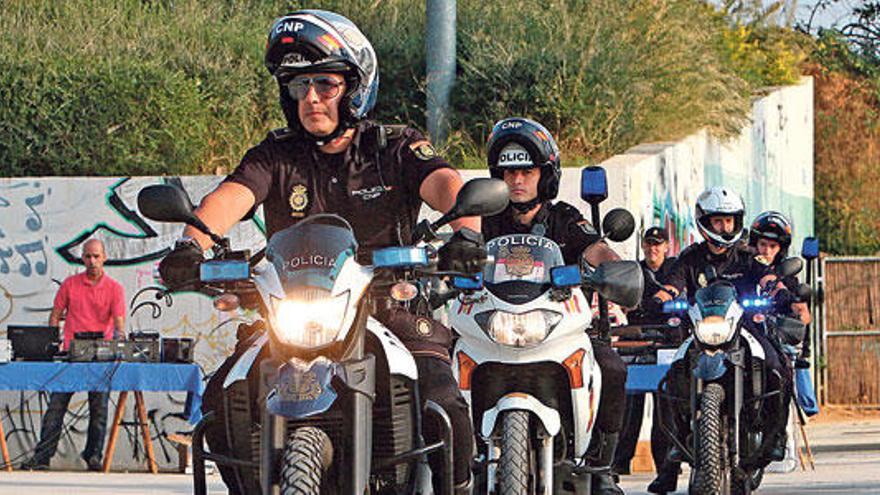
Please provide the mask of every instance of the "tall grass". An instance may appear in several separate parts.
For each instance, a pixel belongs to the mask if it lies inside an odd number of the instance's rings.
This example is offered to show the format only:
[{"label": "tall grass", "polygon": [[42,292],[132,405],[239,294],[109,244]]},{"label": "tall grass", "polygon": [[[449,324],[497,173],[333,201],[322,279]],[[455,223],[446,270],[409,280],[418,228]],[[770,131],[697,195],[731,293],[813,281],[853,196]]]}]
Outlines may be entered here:
[{"label": "tall grass", "polygon": [[[266,32],[274,17],[302,7],[336,10],[354,20],[373,42],[379,57],[380,91],[375,117],[424,127],[424,3],[418,0],[320,0],[312,2],[259,0],[7,0],[0,2],[0,138],[0,175],[206,173],[232,169],[246,150],[283,121],[277,103],[277,88],[261,63]],[[645,140],[670,140],[707,126],[723,135],[737,129],[745,117],[754,82],[743,79],[722,47],[731,22],[700,0],[459,0],[458,5],[458,76],[453,97],[453,134],[446,152],[457,163],[479,164],[487,130],[495,120],[515,114],[541,119],[560,140],[567,157],[599,159]]]}]

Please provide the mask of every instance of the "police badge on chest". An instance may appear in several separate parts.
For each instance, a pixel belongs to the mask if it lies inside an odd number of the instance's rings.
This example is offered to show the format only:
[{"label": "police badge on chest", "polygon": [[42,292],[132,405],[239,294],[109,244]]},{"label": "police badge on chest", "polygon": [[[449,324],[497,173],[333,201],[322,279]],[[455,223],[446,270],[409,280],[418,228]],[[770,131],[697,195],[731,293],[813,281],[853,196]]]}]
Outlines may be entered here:
[{"label": "police badge on chest", "polygon": [[309,204],[308,191],[305,185],[301,184],[297,184],[292,187],[288,202],[291,209],[290,217],[300,218],[305,216],[307,208]]}]

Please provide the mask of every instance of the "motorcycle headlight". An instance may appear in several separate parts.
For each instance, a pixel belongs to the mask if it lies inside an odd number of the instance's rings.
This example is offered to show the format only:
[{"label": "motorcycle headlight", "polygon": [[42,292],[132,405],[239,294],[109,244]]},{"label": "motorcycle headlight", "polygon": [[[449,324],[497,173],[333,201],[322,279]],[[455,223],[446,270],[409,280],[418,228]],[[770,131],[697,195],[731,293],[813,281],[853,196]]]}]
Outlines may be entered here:
[{"label": "motorcycle headlight", "polygon": [[518,314],[501,311],[494,311],[489,314],[477,315],[477,320],[491,339],[497,343],[517,347],[526,347],[538,344],[543,341],[562,318],[561,314],[546,310],[536,310]]},{"label": "motorcycle headlight", "polygon": [[735,330],[735,326],[732,320],[726,320],[720,316],[710,316],[697,323],[694,334],[697,339],[702,343],[707,345],[716,346],[726,343],[733,337]]},{"label": "motorcycle headlight", "polygon": [[276,299],[274,311],[275,321],[273,328],[274,333],[281,343],[299,347],[320,347],[334,342],[340,334],[347,309],[349,293],[346,292],[336,297],[331,297],[327,291],[315,291],[304,297]]}]

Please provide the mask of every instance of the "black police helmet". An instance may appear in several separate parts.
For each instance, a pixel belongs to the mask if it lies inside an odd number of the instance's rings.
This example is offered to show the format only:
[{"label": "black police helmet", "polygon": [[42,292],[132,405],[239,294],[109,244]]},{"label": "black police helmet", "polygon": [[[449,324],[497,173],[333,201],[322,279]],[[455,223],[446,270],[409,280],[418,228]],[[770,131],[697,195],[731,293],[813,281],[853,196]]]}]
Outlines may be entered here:
[{"label": "black police helmet", "polygon": [[[515,117],[501,120],[494,125],[487,144],[487,159],[491,177],[503,179],[504,169],[531,168],[540,167],[541,175],[538,186],[538,199],[542,201],[553,200],[558,194],[561,172],[560,156],[559,149],[551,133],[541,123],[525,118]],[[508,149],[507,153],[501,153],[512,142],[520,145],[528,156],[521,151]]]},{"label": "black police helmet", "polygon": [[780,245],[780,251],[784,256],[791,244],[792,238],[792,224],[781,212],[769,210],[759,214],[754,220],[751,225],[749,242],[752,246],[756,246],[759,238],[762,238],[777,241]]}]

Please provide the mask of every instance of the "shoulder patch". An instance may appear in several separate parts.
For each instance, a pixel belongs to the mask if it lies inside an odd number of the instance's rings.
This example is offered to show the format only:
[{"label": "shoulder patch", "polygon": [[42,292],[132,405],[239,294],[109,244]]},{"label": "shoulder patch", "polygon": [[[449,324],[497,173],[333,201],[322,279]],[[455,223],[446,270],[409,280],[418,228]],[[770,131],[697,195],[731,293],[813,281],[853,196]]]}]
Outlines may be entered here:
[{"label": "shoulder patch", "polygon": [[574,218],[576,222],[586,222],[582,214],[579,209],[572,205],[562,201],[559,201],[552,204],[551,208],[569,217]]},{"label": "shoulder patch", "polygon": [[424,139],[422,140],[416,141],[410,144],[409,147],[418,159],[424,161],[428,161],[438,156],[434,148],[429,141]]},{"label": "shoulder patch", "polygon": [[407,125],[382,125],[385,133],[386,139],[395,140],[403,137],[404,133],[407,128]]},{"label": "shoulder patch", "polygon": [[289,128],[285,127],[283,128],[279,128],[269,131],[268,136],[269,139],[275,141],[284,141],[289,139],[293,137],[293,132]]}]

